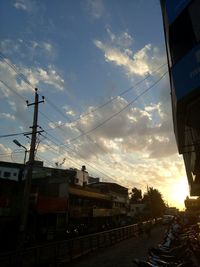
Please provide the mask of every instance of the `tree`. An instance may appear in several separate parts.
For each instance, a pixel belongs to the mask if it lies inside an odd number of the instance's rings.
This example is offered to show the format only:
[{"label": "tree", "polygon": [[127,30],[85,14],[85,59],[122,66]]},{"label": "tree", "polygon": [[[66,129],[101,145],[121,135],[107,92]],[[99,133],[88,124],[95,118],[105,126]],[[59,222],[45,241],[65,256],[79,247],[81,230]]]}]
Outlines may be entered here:
[{"label": "tree", "polygon": [[143,201],[146,205],[147,210],[151,218],[152,217],[158,217],[162,215],[163,215],[164,211],[165,211],[166,205],[162,197],[162,195],[158,190],[153,188],[154,187],[149,187],[148,189],[147,187],[147,192],[144,194]]},{"label": "tree", "polygon": [[136,203],[141,202],[142,198],[142,191],[141,190],[136,188],[135,186],[132,190],[131,194],[130,203]]}]

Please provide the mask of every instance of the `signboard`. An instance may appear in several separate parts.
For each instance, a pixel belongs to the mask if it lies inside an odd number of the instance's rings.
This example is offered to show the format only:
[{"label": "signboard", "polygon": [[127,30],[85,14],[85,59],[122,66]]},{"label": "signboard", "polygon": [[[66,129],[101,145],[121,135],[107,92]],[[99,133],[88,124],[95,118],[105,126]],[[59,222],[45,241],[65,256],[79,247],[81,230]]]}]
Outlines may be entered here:
[{"label": "signboard", "polygon": [[38,196],[38,201],[36,205],[36,209],[38,212],[45,213],[49,213],[66,212],[68,208],[68,206],[67,199],[62,197],[46,197],[40,196],[39,198]]},{"label": "signboard", "polygon": [[97,208],[93,208],[93,217],[106,217],[111,216],[111,211],[113,210],[109,209]]},{"label": "signboard", "polygon": [[186,96],[194,90],[200,87],[200,45],[199,45],[194,48],[184,57],[172,67],[172,72],[174,84],[175,92],[177,99],[177,101],[181,100],[182,98]]},{"label": "signboard", "polygon": [[183,10],[191,1],[192,0],[165,0],[166,5],[166,9],[169,22],[170,25]]}]

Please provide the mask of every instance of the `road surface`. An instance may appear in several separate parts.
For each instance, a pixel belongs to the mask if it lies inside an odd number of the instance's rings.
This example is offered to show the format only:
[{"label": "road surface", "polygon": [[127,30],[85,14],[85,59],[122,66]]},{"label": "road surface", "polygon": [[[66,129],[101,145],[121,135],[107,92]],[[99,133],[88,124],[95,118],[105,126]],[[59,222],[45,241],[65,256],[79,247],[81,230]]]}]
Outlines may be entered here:
[{"label": "road surface", "polygon": [[156,226],[156,228],[152,229],[151,234],[151,238],[145,235],[138,237],[134,237],[121,242],[107,248],[103,248],[88,255],[71,263],[63,264],[63,267],[67,266],[70,267],[130,267],[135,265],[132,262],[133,259],[136,258],[143,260],[147,260],[148,248],[156,245],[161,242],[164,236],[165,228],[164,226]]}]

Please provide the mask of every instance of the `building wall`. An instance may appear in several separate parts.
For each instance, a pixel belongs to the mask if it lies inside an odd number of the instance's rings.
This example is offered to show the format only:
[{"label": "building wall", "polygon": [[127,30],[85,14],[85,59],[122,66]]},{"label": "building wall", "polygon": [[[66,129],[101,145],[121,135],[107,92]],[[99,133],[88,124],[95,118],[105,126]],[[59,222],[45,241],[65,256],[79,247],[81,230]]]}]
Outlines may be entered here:
[{"label": "building wall", "polygon": [[200,22],[199,18],[200,10],[200,0],[179,0],[175,1],[167,0],[161,0],[161,4],[163,16],[163,20],[166,43],[171,87],[172,107],[174,129],[179,153],[183,154],[188,180],[190,187],[190,194],[193,196],[200,196],[200,166],[199,162],[200,156],[200,146],[199,142],[200,138],[200,116],[199,118],[200,110]]},{"label": "building wall", "polygon": [[85,183],[87,186],[88,182],[88,172],[80,170],[76,170],[75,184],[78,185],[83,186]]},{"label": "building wall", "polygon": [[19,168],[6,167],[0,166],[0,178],[8,179],[11,180],[18,181],[19,174],[20,170]]}]

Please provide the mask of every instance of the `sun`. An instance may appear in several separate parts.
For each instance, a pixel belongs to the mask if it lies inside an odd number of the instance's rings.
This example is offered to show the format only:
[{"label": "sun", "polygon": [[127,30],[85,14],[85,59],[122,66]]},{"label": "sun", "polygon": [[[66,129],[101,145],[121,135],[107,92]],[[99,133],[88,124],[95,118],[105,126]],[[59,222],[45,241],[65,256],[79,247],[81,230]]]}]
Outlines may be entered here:
[{"label": "sun", "polygon": [[171,187],[169,199],[171,205],[175,206],[181,210],[183,210],[185,208],[184,203],[185,198],[189,195],[189,189],[187,179],[186,177],[180,177],[176,182],[175,180],[172,189]]}]

